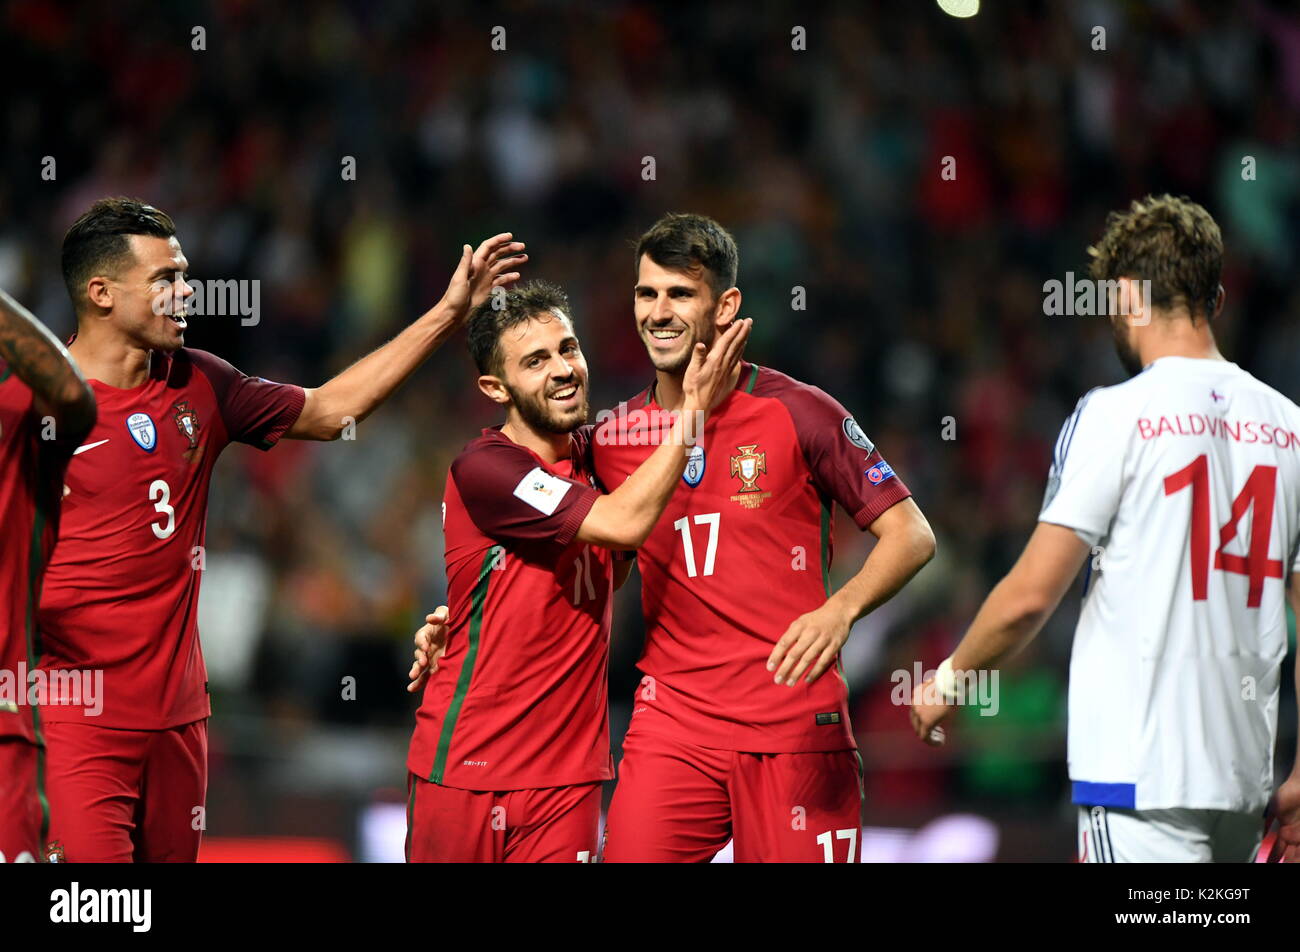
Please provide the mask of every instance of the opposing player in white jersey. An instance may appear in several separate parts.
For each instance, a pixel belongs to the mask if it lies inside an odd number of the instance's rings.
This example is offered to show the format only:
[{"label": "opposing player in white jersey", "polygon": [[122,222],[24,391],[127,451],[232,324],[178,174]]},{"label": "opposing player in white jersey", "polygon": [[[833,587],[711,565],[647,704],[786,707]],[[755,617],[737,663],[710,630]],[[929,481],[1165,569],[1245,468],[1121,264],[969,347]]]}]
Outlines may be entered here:
[{"label": "opposing player in white jersey", "polygon": [[[1040,521],[1018,562],[988,597],[956,651],[913,696],[912,723],[921,740],[943,743],[937,725],[963,697],[974,673],[997,664],[1036,636],[1086,562],[1082,607],[1073,645],[1069,692],[1068,759],[1079,828],[1080,862],[1251,861],[1259,848],[1272,783],[1282,661],[1287,649],[1286,587],[1295,606],[1300,598],[1300,407],[1220,355],[1210,325],[1223,305],[1221,232],[1206,209],[1185,199],[1152,196],[1108,217],[1105,234],[1090,251],[1093,280],[1110,283],[1111,310],[1117,351],[1132,380],[1091,391],[1080,400],[1057,440]],[[1277,804],[1288,859],[1300,848],[1300,767],[1279,791]]]}]

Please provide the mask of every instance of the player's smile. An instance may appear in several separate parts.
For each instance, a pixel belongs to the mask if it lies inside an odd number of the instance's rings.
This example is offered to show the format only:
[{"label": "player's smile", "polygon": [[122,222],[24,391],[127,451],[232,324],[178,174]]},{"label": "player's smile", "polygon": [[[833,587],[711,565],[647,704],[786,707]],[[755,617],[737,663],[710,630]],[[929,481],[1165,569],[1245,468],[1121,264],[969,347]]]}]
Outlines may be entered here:
[{"label": "player's smile", "polygon": [[563,409],[568,410],[580,407],[583,390],[582,385],[577,381],[565,384],[551,392],[548,396],[548,400]]},{"label": "player's smile", "polygon": [[647,326],[644,335],[648,346],[657,351],[667,353],[676,350],[681,342],[687,337],[687,328],[683,326],[655,327]]}]

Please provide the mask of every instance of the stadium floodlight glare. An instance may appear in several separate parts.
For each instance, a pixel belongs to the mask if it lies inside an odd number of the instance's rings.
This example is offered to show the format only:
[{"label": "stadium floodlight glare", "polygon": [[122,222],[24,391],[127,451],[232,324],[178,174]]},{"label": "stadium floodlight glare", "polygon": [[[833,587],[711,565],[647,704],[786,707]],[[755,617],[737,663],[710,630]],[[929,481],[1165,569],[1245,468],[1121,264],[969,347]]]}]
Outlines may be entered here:
[{"label": "stadium floodlight glare", "polygon": [[941,10],[951,16],[958,18],[967,18],[975,16],[979,12],[980,4],[979,0],[936,0]]}]

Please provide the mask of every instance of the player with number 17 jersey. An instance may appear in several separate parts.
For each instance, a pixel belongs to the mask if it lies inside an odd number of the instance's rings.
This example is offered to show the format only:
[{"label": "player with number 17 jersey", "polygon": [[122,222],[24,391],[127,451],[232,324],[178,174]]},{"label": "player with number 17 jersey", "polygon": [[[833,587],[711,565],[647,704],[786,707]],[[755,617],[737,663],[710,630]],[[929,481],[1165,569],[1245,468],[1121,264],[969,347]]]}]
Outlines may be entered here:
[{"label": "player with number 17 jersey", "polygon": [[[845,408],[825,392],[772,369],[742,362],[737,386],[711,415],[677,492],[637,556],[647,637],[638,667],[646,677],[636,692],[604,855],[612,861],[704,861],[734,836],[737,860],[815,861],[832,855],[854,857],[862,803],[861,768],[848,712],[848,689],[836,658],[834,672],[793,689],[776,684],[765,663],[789,622],[823,605],[830,594],[831,516],[837,502],[862,530],[911,494]],[[652,387],[620,408],[598,428],[592,444],[597,476],[604,485],[616,488],[651,450],[662,414]],[[829,842],[828,828],[850,843]],[[690,764],[695,772],[682,776],[680,764]],[[711,778],[695,787],[692,776]]]},{"label": "player with number 17 jersey", "polygon": [[[837,501],[862,529],[911,493],[845,409],[826,393],[771,369],[742,362],[738,387],[714,412],[677,493],[638,556],[647,634],[639,669],[654,681],[653,691],[639,690],[634,725],[648,706],[657,712],[652,722],[707,747],[773,753],[855,749],[848,716],[846,684],[840,675],[827,676],[794,693],[775,686],[764,662],[787,623],[827,599],[832,552],[831,513]],[[658,410],[651,388],[635,398],[598,429],[592,446],[599,480],[615,488],[654,447],[650,430]]]}]

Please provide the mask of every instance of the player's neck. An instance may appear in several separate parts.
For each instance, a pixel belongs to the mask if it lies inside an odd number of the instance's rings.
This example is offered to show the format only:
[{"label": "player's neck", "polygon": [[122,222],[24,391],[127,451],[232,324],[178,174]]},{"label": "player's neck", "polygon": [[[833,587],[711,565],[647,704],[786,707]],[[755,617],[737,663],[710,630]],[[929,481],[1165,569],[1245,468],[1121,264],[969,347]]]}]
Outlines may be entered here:
[{"label": "player's neck", "polygon": [[149,378],[153,351],[144,348],[95,324],[79,326],[78,335],[69,347],[69,352],[76,361],[85,377],[119,389],[132,389],[140,386]]},{"label": "player's neck", "polygon": [[1200,318],[1194,326],[1189,319],[1169,320],[1158,318],[1149,327],[1148,339],[1143,341],[1140,357],[1144,367],[1161,358],[1171,356],[1211,360],[1225,360],[1218,347],[1207,321]]},{"label": "player's neck", "polygon": [[529,449],[547,463],[553,464],[570,456],[571,437],[570,433],[555,433],[548,431],[538,431],[530,427],[512,414],[502,428],[501,433],[514,442]]},{"label": "player's neck", "polygon": [[[666,371],[657,371],[653,398],[656,404],[664,410],[679,411],[684,401],[684,383],[685,371],[674,373]],[[740,361],[731,372],[728,391],[734,390],[739,381],[741,370]]]}]

